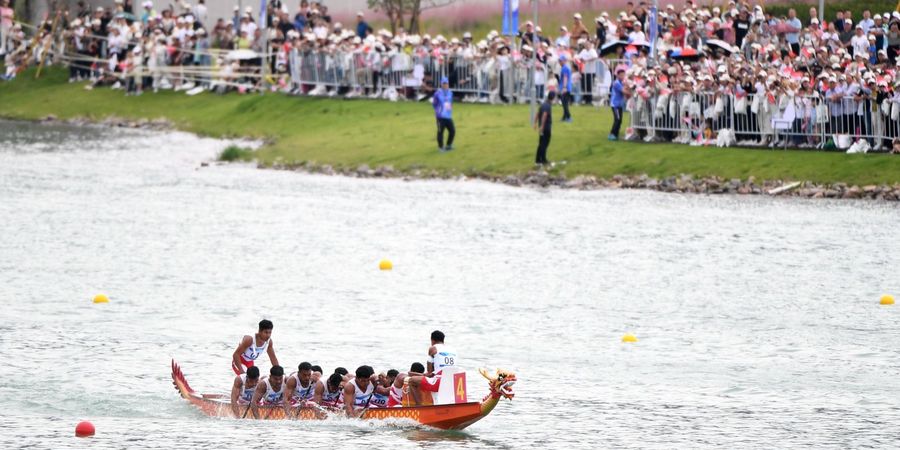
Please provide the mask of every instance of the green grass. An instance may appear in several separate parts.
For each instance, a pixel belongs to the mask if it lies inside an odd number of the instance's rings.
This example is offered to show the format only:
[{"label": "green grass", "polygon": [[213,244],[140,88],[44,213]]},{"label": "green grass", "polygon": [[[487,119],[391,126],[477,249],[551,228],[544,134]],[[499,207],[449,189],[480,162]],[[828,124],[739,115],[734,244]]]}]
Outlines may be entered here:
[{"label": "green grass", "polygon": [[[130,97],[109,89],[83,90],[83,84],[67,84],[65,70],[51,69],[39,80],[33,80],[33,72],[26,72],[13,82],[0,84],[0,117],[19,119],[39,119],[51,114],[61,119],[87,117],[96,120],[111,116],[133,119],[166,117],[182,130],[215,137],[248,137],[265,139],[269,143],[255,153],[263,164],[313,162],[341,167],[392,165],[397,170],[423,169],[449,173],[488,173],[496,176],[530,171],[538,137],[528,124],[529,106],[455,105],[455,121],[458,133],[454,152],[443,154],[436,150],[434,118],[429,103],[419,103],[286,97],[280,94],[218,95],[204,93],[193,97],[171,92]],[[875,184],[900,182],[900,157],[880,154],[864,155],[803,151],[701,148],[670,144],[612,143],[605,140],[612,120],[610,110],[579,107],[574,109],[575,124],[559,123],[560,109],[555,110],[556,120],[549,159],[569,162],[559,170],[569,177],[585,173],[606,178],[616,174],[631,175],[645,173],[656,178],[686,174],[723,177],[812,181],[822,183]]]}]

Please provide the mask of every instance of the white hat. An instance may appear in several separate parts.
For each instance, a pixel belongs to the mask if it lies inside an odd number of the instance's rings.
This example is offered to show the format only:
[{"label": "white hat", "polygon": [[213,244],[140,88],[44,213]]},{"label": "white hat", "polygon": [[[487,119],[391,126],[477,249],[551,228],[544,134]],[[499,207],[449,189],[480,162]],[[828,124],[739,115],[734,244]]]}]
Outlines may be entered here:
[{"label": "white hat", "polygon": [[527,45],[523,45],[522,50],[523,51],[531,51],[533,50],[530,46],[526,44]]},{"label": "white hat", "polygon": [[247,6],[245,9],[245,12],[248,13],[248,14],[253,12],[253,10],[251,6]]},{"label": "white hat", "polygon": [[153,4],[152,1],[148,0],[146,1],[144,1],[142,5],[145,8],[152,8]]},{"label": "white hat", "polygon": [[876,14],[873,18],[874,19],[882,19],[882,16],[880,14]]},{"label": "white hat", "polygon": [[237,5],[236,4],[233,8],[233,11],[239,11],[240,9],[241,8]]},{"label": "white hat", "polygon": [[819,25],[817,24],[819,24],[819,20],[816,18],[812,18],[810,23],[813,24]]},{"label": "white hat", "polygon": [[364,13],[361,11],[357,11],[356,16],[359,17],[364,17]]},{"label": "white hat", "polygon": [[581,20],[582,18],[581,14],[576,12],[573,16],[573,18]]}]

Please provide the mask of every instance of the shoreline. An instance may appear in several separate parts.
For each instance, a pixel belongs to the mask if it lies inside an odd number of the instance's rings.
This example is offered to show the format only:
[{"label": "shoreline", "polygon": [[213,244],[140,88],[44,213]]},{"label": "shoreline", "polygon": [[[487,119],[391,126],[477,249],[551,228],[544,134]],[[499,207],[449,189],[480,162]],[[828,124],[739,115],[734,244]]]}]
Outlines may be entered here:
[{"label": "shoreline", "polygon": [[[762,195],[788,197],[873,200],[880,201],[900,201],[900,183],[862,186],[840,182],[828,184],[821,184],[808,181],[774,180],[757,180],[752,176],[744,180],[736,178],[726,179],[717,176],[697,177],[690,174],[681,174],[660,179],[643,174],[637,175],[616,175],[606,178],[580,174],[569,178],[562,169],[554,173],[543,170],[530,170],[524,173],[497,175],[478,171],[466,173],[423,168],[399,170],[388,164],[373,167],[365,163],[353,167],[308,161],[296,163],[267,163],[254,159],[257,169],[292,171],[333,176],[343,176],[353,178],[392,178],[406,181],[425,180],[460,180],[473,179],[515,187],[572,189],[585,191],[609,189],[643,189],[668,193],[718,195]],[[62,120],[51,114],[37,120],[2,118],[44,124],[61,124],[75,126],[94,126],[162,131],[179,130],[175,124],[166,118],[148,119],[130,119],[111,116],[96,121],[83,116]],[[208,166],[211,162],[228,163],[216,160],[201,162],[201,166]]]},{"label": "shoreline", "polygon": [[513,186],[554,187],[585,190],[628,188],[687,193],[798,196],[820,198],[866,198],[900,201],[900,156],[880,154],[848,155],[843,153],[749,148],[696,147],[669,143],[606,142],[602,133],[612,122],[607,110],[584,107],[574,107],[575,123],[560,124],[547,156],[559,164],[541,171],[533,165],[536,135],[528,124],[528,105],[493,106],[461,103],[455,112],[457,125],[456,150],[442,154],[435,148],[433,112],[429,104],[279,95],[219,95],[207,93],[192,96],[170,91],[125,98],[120,90],[85,90],[82,83],[67,83],[67,72],[53,67],[40,80],[26,74],[9,83],[0,83],[0,117],[12,120],[151,129],[157,131],[176,130],[210,138],[260,141],[243,161],[255,159],[260,167],[369,177],[384,176],[403,178],[472,178]]}]

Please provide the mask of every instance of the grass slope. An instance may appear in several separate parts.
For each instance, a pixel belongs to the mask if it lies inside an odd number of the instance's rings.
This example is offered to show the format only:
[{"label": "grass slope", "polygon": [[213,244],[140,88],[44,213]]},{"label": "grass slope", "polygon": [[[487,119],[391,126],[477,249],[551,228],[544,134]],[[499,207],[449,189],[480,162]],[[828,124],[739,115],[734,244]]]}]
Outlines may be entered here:
[{"label": "grass slope", "polygon": [[[39,119],[52,113],[61,119],[87,117],[97,120],[110,116],[137,119],[166,117],[183,130],[216,137],[248,136],[267,139],[270,143],[258,152],[259,161],[269,164],[310,161],[348,167],[389,164],[398,169],[422,168],[455,173],[485,172],[498,175],[530,171],[538,136],[528,125],[529,106],[455,105],[455,120],[458,131],[455,151],[445,154],[437,153],[433,118],[429,103],[419,103],[286,97],[280,94],[224,95],[203,94],[193,97],[171,92],[126,98],[122,92],[105,89],[85,91],[82,84],[67,84],[65,70],[52,69],[39,80],[33,80],[33,73],[24,73],[14,82],[0,84],[0,117],[19,119]],[[888,155],[851,155],[833,153],[753,149],[700,148],[669,144],[610,143],[605,139],[612,119],[608,109],[574,108],[575,124],[559,123],[560,108],[556,109],[556,121],[549,156],[554,161],[569,161],[560,169],[568,176],[590,174],[608,178],[616,174],[646,174],[659,178],[685,173],[700,176],[716,175],[724,178],[806,180],[822,183],[875,184],[900,182],[900,157]]]}]

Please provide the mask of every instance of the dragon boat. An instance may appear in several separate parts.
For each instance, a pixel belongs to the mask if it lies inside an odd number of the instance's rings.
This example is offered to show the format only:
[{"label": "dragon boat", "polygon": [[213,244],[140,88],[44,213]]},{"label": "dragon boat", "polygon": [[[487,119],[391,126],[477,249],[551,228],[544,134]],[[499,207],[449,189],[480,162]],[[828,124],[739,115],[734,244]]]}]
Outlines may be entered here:
[{"label": "dragon boat", "polygon": [[[511,401],[515,394],[512,388],[517,380],[514,373],[499,368],[492,374],[484,369],[479,369],[479,373],[488,380],[490,392],[479,402],[467,402],[465,372],[458,372],[452,377],[454,383],[449,385],[452,403],[437,402],[438,404],[384,408],[367,408],[363,410],[360,418],[365,420],[408,419],[424,425],[440,429],[455,430],[463,429],[489,415],[503,397]],[[228,394],[204,394],[194,391],[188,383],[179,365],[173,360],[171,365],[173,384],[180,395],[208,416],[236,418]],[[342,414],[339,410],[305,406],[291,408],[288,417],[283,406],[261,406],[258,410],[258,419],[265,420],[322,420]],[[431,393],[422,391],[421,396],[426,402],[435,403]],[[245,411],[249,408],[242,404],[240,410]],[[404,393],[404,405],[408,404]],[[249,420],[255,418],[245,415]]]}]

